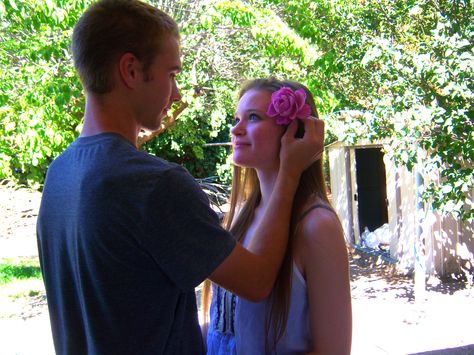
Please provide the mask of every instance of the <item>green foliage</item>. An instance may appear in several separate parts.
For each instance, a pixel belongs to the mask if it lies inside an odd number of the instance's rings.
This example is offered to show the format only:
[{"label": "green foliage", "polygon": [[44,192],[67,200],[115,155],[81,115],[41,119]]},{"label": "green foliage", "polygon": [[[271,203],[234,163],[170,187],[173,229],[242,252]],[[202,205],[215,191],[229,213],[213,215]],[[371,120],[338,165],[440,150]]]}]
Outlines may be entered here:
[{"label": "green foliage", "polygon": [[84,103],[79,82],[73,70],[68,49],[72,27],[86,5],[84,1],[67,2],[58,0],[42,2],[33,0],[18,2],[11,0],[0,5],[0,123],[0,178],[7,178],[32,187],[39,187],[43,182],[46,169],[53,158],[63,150],[77,136]]},{"label": "green foliage", "polygon": [[[153,140],[145,144],[143,148],[151,153],[184,166],[196,177],[201,178],[218,175],[219,166],[224,165],[230,149],[225,146],[208,146],[207,143],[221,143],[230,141],[229,124],[233,108],[237,84],[231,72],[236,63],[232,63],[232,57],[228,57],[225,53],[232,47],[233,43],[227,43],[225,39],[206,30],[203,24],[205,18],[210,18],[206,15],[207,1],[186,2],[188,1],[152,1],[156,6],[163,9],[173,17],[181,26],[181,35],[183,70],[178,77],[178,82],[184,102],[189,104],[188,108],[180,114],[176,124]],[[225,176],[221,174],[221,182],[225,181]]]},{"label": "green foliage", "polygon": [[[52,0],[44,2],[29,0],[18,2],[10,1],[0,4],[1,23],[0,28],[0,179],[8,179],[27,186],[38,188],[44,181],[45,173],[51,161],[69,145],[78,135],[81,127],[85,101],[80,83],[73,67],[69,49],[72,29],[78,18],[92,1],[70,1]],[[193,59],[205,44],[200,44],[183,31],[183,44],[185,55],[185,73],[196,73],[192,66],[197,65],[199,84],[213,89],[206,97],[193,97],[196,76],[183,76],[181,85],[184,98],[192,105],[179,119],[179,123],[157,140],[147,144],[144,148],[152,153],[184,165],[196,176],[202,177],[216,174],[216,166],[224,164],[229,151],[226,147],[206,148],[205,143],[229,140],[227,113],[230,109],[236,84],[232,82],[229,90],[227,79],[211,78],[205,71],[206,60],[194,64]],[[183,1],[162,1],[156,3],[178,19],[183,21],[185,29],[196,22],[196,16],[187,16],[200,8],[198,3],[190,4]],[[206,58],[212,59],[209,51]]]},{"label": "green foliage", "polygon": [[[366,111],[359,118],[365,130],[353,129],[355,121],[349,119],[343,127],[347,141],[355,141],[359,139],[382,140],[390,145],[389,153],[395,161],[412,169],[419,163],[428,179],[424,198],[436,209],[470,219],[474,217],[472,201],[467,200],[468,192],[474,189],[473,169],[474,147],[473,102],[474,96],[472,79],[474,72],[472,6],[468,1],[457,1],[455,8],[445,3],[437,4],[431,1],[393,2],[370,2],[360,12],[363,25],[357,27],[357,31],[346,33],[351,39],[360,41],[359,50],[351,54],[361,61],[359,65],[342,68],[341,74],[351,79],[348,83],[364,79],[366,83],[362,88],[350,86],[344,88],[355,97],[350,99],[349,107]],[[420,147],[426,151],[427,155],[416,154]]]},{"label": "green foliage", "polygon": [[41,279],[42,276],[38,261],[32,261],[22,260],[24,261],[9,263],[11,262],[0,262],[0,285],[6,284],[16,280],[33,279]]},{"label": "green foliage", "polygon": [[[329,135],[352,144],[361,140],[385,143],[389,148],[387,152],[394,161],[411,169],[421,165],[426,177],[425,199],[436,209],[470,220],[474,219],[473,202],[468,199],[468,193],[474,189],[474,177],[473,72],[474,68],[473,45],[473,8],[470,0],[444,1],[419,0],[403,1],[379,0],[359,1],[355,0],[323,1],[264,0],[250,2],[255,5],[273,8],[287,25],[316,49],[320,56],[306,70],[316,83],[310,86],[315,94],[326,92],[326,102],[333,102],[325,112]],[[421,146],[426,154],[417,154]]]},{"label": "green foliage", "polygon": [[[209,146],[205,144],[228,142],[237,90],[240,82],[247,78],[274,76],[294,79],[305,83],[313,93],[320,113],[326,121],[328,144],[336,139],[352,143],[362,140],[385,143],[392,160],[410,169],[422,165],[428,179],[424,197],[434,208],[469,219],[474,218],[472,203],[465,198],[474,188],[473,67],[473,8],[470,0],[439,1],[429,0],[333,0],[233,0],[157,0],[151,2],[172,15],[182,25],[183,69],[179,79],[183,100],[189,104],[174,126],[143,147],[149,152],[184,165],[197,177],[218,176],[221,182],[229,179],[229,148],[225,146]],[[72,67],[68,47],[72,26],[89,1],[31,0],[16,2],[10,0],[0,4],[1,25],[0,32],[0,178],[9,178],[31,186],[41,184],[49,162],[77,136],[84,103],[79,83]]]}]

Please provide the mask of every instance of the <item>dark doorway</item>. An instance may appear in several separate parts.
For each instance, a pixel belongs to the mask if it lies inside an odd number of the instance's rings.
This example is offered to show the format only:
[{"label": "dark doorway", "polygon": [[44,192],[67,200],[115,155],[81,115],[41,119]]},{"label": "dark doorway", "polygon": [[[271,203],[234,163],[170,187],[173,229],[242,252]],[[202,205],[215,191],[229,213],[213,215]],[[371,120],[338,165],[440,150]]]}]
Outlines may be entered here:
[{"label": "dark doorway", "polygon": [[355,149],[356,165],[357,193],[355,197],[358,203],[359,232],[362,233],[366,226],[371,232],[388,222],[386,183],[385,166],[383,160],[383,153],[380,148],[368,148],[364,149]]}]

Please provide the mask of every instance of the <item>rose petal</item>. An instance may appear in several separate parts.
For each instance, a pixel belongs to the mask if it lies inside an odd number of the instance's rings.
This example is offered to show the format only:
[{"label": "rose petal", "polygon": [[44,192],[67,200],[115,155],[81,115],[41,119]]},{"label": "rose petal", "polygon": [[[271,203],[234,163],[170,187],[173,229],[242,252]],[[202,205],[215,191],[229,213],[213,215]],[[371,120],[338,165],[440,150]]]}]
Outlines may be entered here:
[{"label": "rose petal", "polygon": [[310,116],[311,114],[311,108],[308,104],[304,104],[302,108],[297,112],[296,116],[299,118],[305,118]]},{"label": "rose petal", "polygon": [[269,108],[268,106],[267,112],[266,112],[269,117],[274,117],[278,115],[278,113],[275,108],[273,104],[274,103],[270,103]]},{"label": "rose petal", "polygon": [[297,113],[295,112],[291,112],[288,116],[287,114],[287,118],[292,121],[292,120],[296,119]]},{"label": "rose petal", "polygon": [[307,95],[304,89],[299,89],[295,91],[288,87],[282,87],[282,88],[272,93],[271,98],[271,102],[267,109],[267,115],[276,118],[276,123],[280,125],[288,125],[293,120],[297,118],[303,118],[308,117],[311,113],[311,107],[305,103]]},{"label": "rose petal", "polygon": [[278,95],[289,95],[293,94],[293,90],[291,88],[287,87],[282,87],[281,89],[277,91]]},{"label": "rose petal", "polygon": [[283,117],[279,116],[276,121],[277,124],[280,125],[287,125],[292,122],[291,121],[291,120],[286,117]]},{"label": "rose petal", "polygon": [[298,108],[300,108],[305,104],[306,98],[306,93],[303,88],[299,89],[294,92],[294,96],[295,96]]},{"label": "rose petal", "polygon": [[281,98],[281,102],[279,107],[278,108],[280,115],[285,116],[289,116],[293,114],[295,104],[294,97],[286,96],[285,96]]}]

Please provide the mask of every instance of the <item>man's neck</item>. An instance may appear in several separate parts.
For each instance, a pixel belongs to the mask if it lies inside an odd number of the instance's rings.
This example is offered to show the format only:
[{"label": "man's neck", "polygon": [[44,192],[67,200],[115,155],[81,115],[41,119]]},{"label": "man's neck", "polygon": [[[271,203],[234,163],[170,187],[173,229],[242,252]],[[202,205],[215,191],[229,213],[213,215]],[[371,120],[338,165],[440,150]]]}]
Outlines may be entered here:
[{"label": "man's neck", "polygon": [[135,145],[139,130],[130,112],[130,110],[117,100],[108,95],[99,96],[93,95],[88,95],[86,102],[83,128],[81,132],[81,137],[96,135],[102,133],[111,132],[119,134]]}]

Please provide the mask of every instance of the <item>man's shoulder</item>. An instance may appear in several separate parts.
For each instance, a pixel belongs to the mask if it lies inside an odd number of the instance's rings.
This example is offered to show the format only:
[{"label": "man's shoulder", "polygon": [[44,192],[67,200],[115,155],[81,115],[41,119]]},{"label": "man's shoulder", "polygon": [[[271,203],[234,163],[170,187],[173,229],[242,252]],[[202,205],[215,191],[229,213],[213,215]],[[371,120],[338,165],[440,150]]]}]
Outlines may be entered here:
[{"label": "man's shoulder", "polygon": [[52,166],[65,164],[69,166],[77,164],[83,167],[111,169],[110,173],[117,172],[124,172],[137,169],[142,171],[165,172],[171,170],[175,170],[179,171],[186,170],[179,165],[166,160],[142,150],[137,149],[135,146],[118,134],[109,132],[92,136],[84,137],[80,137],[70,144],[67,149],[56,158],[51,165]]},{"label": "man's shoulder", "polygon": [[193,179],[186,169],[179,165],[138,149],[117,135],[105,134],[94,137],[79,138],[75,141],[61,154],[54,160],[48,169],[49,183],[56,181],[61,185],[68,184],[86,186],[90,188],[94,187],[102,189],[125,189],[142,188],[147,186],[151,189],[162,181],[171,182],[172,185],[181,185],[185,184]]}]

